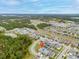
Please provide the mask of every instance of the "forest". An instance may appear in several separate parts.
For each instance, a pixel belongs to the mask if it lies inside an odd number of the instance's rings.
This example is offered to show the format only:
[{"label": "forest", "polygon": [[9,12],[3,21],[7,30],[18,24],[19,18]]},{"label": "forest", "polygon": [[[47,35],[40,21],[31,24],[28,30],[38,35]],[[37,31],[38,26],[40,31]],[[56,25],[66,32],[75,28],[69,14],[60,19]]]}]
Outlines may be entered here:
[{"label": "forest", "polygon": [[3,36],[5,35],[0,34],[0,59],[22,59],[26,54],[27,56],[30,55],[29,50],[28,52],[28,48],[32,42],[33,38],[31,38],[27,35],[20,35],[16,38],[12,38],[8,36]]}]

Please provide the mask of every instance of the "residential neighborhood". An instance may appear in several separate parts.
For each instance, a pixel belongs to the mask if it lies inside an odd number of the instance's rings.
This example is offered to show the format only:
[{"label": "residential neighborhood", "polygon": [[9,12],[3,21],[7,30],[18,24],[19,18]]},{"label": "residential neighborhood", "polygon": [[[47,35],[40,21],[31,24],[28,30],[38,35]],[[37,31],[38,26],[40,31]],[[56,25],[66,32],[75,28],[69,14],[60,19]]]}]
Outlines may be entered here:
[{"label": "residential neighborhood", "polygon": [[79,0],[0,0],[0,59],[79,59]]},{"label": "residential neighborhood", "polygon": [[[7,37],[8,40],[8,37],[12,38],[13,41],[13,39],[16,40],[20,35],[20,38],[23,34],[25,38],[26,36],[31,38],[32,44],[29,45],[28,49],[28,53],[30,54],[28,58],[30,59],[29,57],[31,56],[31,59],[34,58],[35,59],[79,59],[79,32],[78,34],[79,30],[79,24],[75,24],[77,23],[73,21],[66,21],[62,22],[62,21],[60,22],[56,20],[51,20],[47,22],[42,21],[40,20],[36,20],[37,21],[39,21],[39,22],[35,24],[35,22],[35,20],[33,20],[31,19],[30,25],[32,22],[32,25],[36,26],[35,27],[33,28],[34,27],[19,27],[15,25],[13,25],[17,27],[12,28],[10,27],[10,28],[8,31],[5,26],[4,28],[2,24],[4,24],[3,22],[6,22],[6,21],[4,21],[1,23],[2,26],[0,26],[0,33],[1,33],[0,35],[3,36]],[[22,20],[18,21],[17,19],[18,22],[15,24],[18,24],[21,26],[24,25],[22,26],[28,25],[26,24],[21,23],[21,21]],[[24,37],[23,39],[19,39],[21,40],[21,43],[19,44],[22,44],[22,40],[24,40],[23,43],[24,44],[28,44],[24,42],[27,41],[28,43],[27,39],[26,41]],[[15,20],[13,21],[9,20],[9,22],[15,23],[15,22],[16,20]],[[6,25],[10,26],[9,23],[7,22],[8,24],[6,24]],[[38,29],[35,29],[35,28],[36,27]],[[21,25],[19,24],[22,24],[23,25]],[[16,41],[15,42],[17,45]],[[25,45],[24,48],[25,50]],[[24,58],[26,59],[26,57]],[[24,21],[25,23],[25,20]]]}]

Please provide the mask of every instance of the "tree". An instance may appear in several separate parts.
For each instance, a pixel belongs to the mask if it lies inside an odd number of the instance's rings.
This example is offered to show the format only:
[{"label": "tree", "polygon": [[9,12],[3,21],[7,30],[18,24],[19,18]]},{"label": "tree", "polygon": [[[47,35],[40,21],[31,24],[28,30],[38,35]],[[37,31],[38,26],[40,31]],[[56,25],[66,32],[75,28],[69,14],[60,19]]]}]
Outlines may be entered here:
[{"label": "tree", "polygon": [[41,24],[37,24],[37,27],[40,29],[44,29],[44,28],[52,25],[45,23],[39,23]]}]

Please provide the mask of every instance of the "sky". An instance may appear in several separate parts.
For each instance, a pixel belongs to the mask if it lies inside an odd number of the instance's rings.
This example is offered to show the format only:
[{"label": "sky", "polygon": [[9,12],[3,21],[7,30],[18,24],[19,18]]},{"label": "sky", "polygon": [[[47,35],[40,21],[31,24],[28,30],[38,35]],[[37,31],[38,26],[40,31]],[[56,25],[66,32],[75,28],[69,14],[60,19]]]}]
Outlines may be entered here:
[{"label": "sky", "polygon": [[0,0],[0,13],[15,13],[20,14],[18,13],[25,14],[79,14],[79,0]]}]

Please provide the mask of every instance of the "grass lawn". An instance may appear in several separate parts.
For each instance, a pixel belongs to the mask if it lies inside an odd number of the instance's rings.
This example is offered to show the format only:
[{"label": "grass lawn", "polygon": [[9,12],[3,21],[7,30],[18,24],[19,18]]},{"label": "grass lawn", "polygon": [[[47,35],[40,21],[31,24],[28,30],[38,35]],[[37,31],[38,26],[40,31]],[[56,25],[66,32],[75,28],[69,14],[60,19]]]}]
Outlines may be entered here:
[{"label": "grass lawn", "polygon": [[34,56],[31,55],[27,56],[27,55],[22,59],[34,59]]}]

